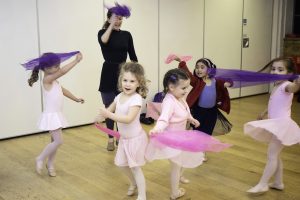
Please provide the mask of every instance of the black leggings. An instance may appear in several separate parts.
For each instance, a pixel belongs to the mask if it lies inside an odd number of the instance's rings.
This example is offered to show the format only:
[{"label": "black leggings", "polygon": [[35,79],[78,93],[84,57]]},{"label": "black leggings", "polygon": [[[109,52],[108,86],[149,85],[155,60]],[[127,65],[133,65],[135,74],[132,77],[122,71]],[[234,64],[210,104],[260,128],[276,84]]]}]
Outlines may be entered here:
[{"label": "black leggings", "polygon": [[[104,104],[106,108],[110,106],[110,104],[115,100],[113,99],[117,96],[118,92],[116,91],[112,92],[101,92],[101,95],[103,103]],[[106,122],[106,127],[112,130],[114,129],[114,121],[108,118],[107,118],[105,122]],[[108,134],[109,138],[113,138],[113,136],[109,135]]]},{"label": "black leggings", "polygon": [[209,135],[212,135],[216,122],[217,118],[217,107],[209,108],[204,108],[197,106],[193,106],[191,110],[192,116],[200,122],[200,126],[196,128],[197,127],[193,127],[194,130],[198,130],[203,132]]}]

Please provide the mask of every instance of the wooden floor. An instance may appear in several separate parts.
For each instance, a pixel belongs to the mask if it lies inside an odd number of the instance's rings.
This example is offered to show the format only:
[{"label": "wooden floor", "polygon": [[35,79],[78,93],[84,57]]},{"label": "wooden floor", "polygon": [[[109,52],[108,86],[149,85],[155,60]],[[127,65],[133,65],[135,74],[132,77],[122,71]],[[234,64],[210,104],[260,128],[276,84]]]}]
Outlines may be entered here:
[{"label": "wooden floor", "polygon": [[[40,134],[12,139],[0,141],[0,200],[131,200],[135,200],[137,196],[131,197],[126,196],[128,181],[113,163],[115,153],[106,151],[107,137],[91,125],[64,130],[64,145],[58,150],[56,165],[58,177],[50,178],[44,170],[44,176],[40,176],[35,173],[35,164],[34,159],[49,141],[49,134]],[[266,145],[255,141],[243,134],[242,128],[244,123],[255,119],[258,113],[264,109],[267,103],[268,95],[232,100],[232,111],[228,118],[235,126],[229,135],[217,137],[223,141],[235,145],[224,152],[208,154],[209,161],[197,168],[186,170],[185,176],[191,180],[190,184],[182,185],[188,192],[181,200],[247,200],[251,199],[258,200],[300,200],[300,145],[285,148],[282,154],[284,166],[284,175],[285,191],[279,191],[272,190],[261,196],[249,196],[245,191],[257,183],[261,175],[266,159]],[[167,161],[155,161],[142,167],[146,178],[148,200],[163,200],[169,198],[169,165]],[[294,102],[293,109],[293,119],[300,123],[300,103]],[[144,126],[147,131],[152,126]]]}]

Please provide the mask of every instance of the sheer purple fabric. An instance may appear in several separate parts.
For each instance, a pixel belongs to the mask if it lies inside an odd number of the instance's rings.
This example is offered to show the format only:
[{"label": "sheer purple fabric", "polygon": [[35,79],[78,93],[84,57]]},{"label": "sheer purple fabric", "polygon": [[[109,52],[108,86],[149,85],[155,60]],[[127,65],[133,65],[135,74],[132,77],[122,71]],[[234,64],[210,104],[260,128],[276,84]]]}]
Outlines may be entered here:
[{"label": "sheer purple fabric", "polygon": [[23,64],[20,64],[27,70],[31,70],[38,69],[38,70],[47,68],[61,63],[73,56],[79,53],[79,51],[73,51],[75,52],[65,53],[44,53],[41,57],[33,59]]},{"label": "sheer purple fabric", "polygon": [[130,12],[130,7],[129,7],[125,5],[121,5],[116,2],[114,7],[110,7],[105,5],[105,7],[113,13],[117,15],[122,16],[127,18],[130,17],[131,13]]},{"label": "sheer purple fabric", "polygon": [[233,83],[232,88],[237,88],[241,87],[252,86],[262,84],[266,84],[277,81],[284,80],[293,80],[298,78],[298,75],[281,75],[266,73],[255,72],[242,70],[226,69],[209,69],[210,71],[209,73],[213,74],[215,78],[216,78]]}]

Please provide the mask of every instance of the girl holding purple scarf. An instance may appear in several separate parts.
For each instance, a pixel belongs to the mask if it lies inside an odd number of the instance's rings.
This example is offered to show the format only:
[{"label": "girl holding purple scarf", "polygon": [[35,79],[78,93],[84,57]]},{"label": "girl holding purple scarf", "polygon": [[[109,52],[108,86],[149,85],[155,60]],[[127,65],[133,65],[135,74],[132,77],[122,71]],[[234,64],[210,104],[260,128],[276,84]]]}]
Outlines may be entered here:
[{"label": "girl holding purple scarf", "polygon": [[[266,193],[269,189],[269,188],[281,191],[284,190],[283,175],[283,165],[280,154],[285,146],[290,146],[296,144],[300,144],[300,129],[296,122],[293,121],[291,117],[291,107],[294,93],[300,90],[300,76],[290,77],[295,80],[292,82],[285,80],[278,80],[274,82],[274,88],[273,88],[269,99],[268,108],[258,115],[258,120],[249,122],[244,125],[244,130],[245,134],[250,136],[258,141],[268,143],[267,158],[267,162],[262,175],[258,183],[247,191],[248,193],[256,195]],[[290,75],[295,74],[296,70],[293,61],[288,58],[276,58],[266,65],[262,70],[268,68],[271,74],[276,75]],[[269,181],[274,176],[274,181],[270,183]]]},{"label": "girl holding purple scarf", "polygon": [[[35,82],[39,80],[39,72],[41,69],[44,73],[44,76],[42,82],[43,99],[44,105],[43,112],[40,118],[38,126],[40,130],[49,131],[51,137],[51,141],[36,158],[36,172],[41,175],[44,165],[44,161],[47,159],[46,167],[48,171],[48,175],[51,177],[56,177],[56,172],[54,166],[54,161],[58,148],[63,144],[62,135],[62,128],[67,127],[67,122],[62,113],[63,103],[63,96],[65,96],[72,100],[76,102],[84,103],[84,99],[75,97],[71,92],[61,86],[57,80],[68,72],[81,61],[82,57],[82,53],[78,52],[65,53],[61,54],[49,53],[45,53],[39,58],[34,59],[22,65],[28,70],[32,70],[32,74],[28,81],[29,85],[32,86]],[[65,60],[69,58],[74,55],[76,55],[76,59],[64,66],[60,68],[60,63]]]},{"label": "girl holding purple scarf", "polygon": [[[212,135],[216,122],[218,117],[226,123],[224,124],[230,124],[228,121],[221,113],[218,109],[224,110],[228,115],[230,111],[230,101],[229,94],[227,88],[232,84],[223,80],[214,78],[216,66],[210,59],[206,58],[201,58],[196,62],[195,69],[193,75],[189,70],[185,61],[181,61],[180,57],[173,59],[179,62],[179,67],[188,73],[191,80],[190,84],[193,88],[190,92],[187,97],[187,102],[191,110],[192,116],[200,122],[200,127],[193,127],[193,129],[201,131],[210,135]],[[186,183],[189,181],[182,178],[182,182]]]}]

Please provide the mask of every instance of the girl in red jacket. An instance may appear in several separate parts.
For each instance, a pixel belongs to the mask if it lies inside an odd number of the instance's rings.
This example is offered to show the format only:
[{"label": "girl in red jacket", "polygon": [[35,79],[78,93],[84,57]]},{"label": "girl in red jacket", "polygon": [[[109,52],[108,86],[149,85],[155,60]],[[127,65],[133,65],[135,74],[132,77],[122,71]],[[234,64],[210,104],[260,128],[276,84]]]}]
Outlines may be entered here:
[{"label": "girl in red jacket", "polygon": [[212,69],[216,68],[216,65],[212,63],[211,59],[203,58],[199,59],[196,63],[193,75],[190,71],[187,66],[185,61],[181,61],[180,57],[175,57],[174,61],[175,60],[179,62],[179,66],[178,67],[186,71],[189,75],[191,80],[190,84],[193,88],[190,92],[187,97],[187,102],[191,110],[192,116],[200,122],[200,127],[193,127],[194,130],[198,130],[208,134],[212,135],[217,119],[218,118],[227,124],[231,125],[228,121],[221,113],[218,109],[224,110],[228,115],[230,111],[230,99],[227,87],[231,87],[231,83],[218,79],[214,79],[214,74]]}]

